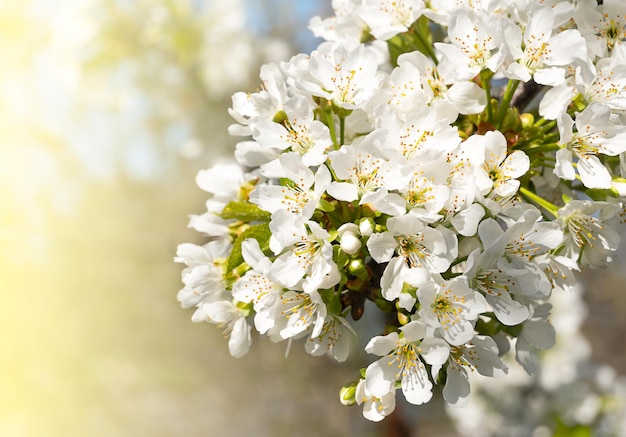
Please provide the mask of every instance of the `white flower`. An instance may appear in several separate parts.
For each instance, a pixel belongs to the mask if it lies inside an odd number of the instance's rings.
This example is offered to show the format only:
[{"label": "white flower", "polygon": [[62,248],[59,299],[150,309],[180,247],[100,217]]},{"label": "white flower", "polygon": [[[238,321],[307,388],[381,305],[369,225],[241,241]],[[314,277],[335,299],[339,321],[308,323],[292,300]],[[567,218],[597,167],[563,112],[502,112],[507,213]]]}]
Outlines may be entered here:
[{"label": "white flower", "polygon": [[274,321],[271,312],[273,306],[280,296],[284,288],[271,274],[272,261],[262,253],[257,239],[247,239],[242,244],[242,254],[245,261],[252,269],[248,271],[232,286],[232,295],[237,301],[245,303],[252,303],[255,312],[254,323],[256,328],[259,333],[264,334],[274,325]]},{"label": "white flower", "polygon": [[379,89],[382,83],[383,75],[378,69],[378,58],[374,51],[366,46],[360,45],[351,50],[340,44],[327,42],[322,44],[311,55],[308,67],[308,74],[303,73],[299,85],[306,91],[315,96],[330,100],[339,107],[351,110],[364,107]]},{"label": "white flower", "polygon": [[212,199],[215,201],[217,200],[224,204],[239,198],[241,187],[245,181],[244,173],[241,167],[235,164],[217,164],[208,169],[199,171],[196,177],[196,182],[199,187],[205,191],[213,195]]},{"label": "white flower", "polygon": [[[452,167],[447,176],[447,183],[450,193],[444,209],[445,215],[447,219],[462,211],[471,207],[477,197],[488,195],[493,186],[493,182],[484,170],[486,136],[476,134],[463,141],[455,151],[449,154],[446,158]],[[471,216],[476,218],[476,209]]]},{"label": "white flower", "polygon": [[401,191],[407,203],[421,220],[425,222],[433,222],[441,218],[440,212],[449,200],[450,190],[446,183],[447,177],[451,169],[444,159],[432,161],[427,161],[419,163],[414,163],[414,171],[408,184]]},{"label": "white flower", "polygon": [[[447,378],[443,393],[444,400],[450,405],[456,407],[462,407],[466,406],[469,400],[470,390],[470,384],[468,378],[468,371],[472,372],[475,370],[482,375],[491,377],[500,378],[505,376],[508,370],[507,366],[502,362],[498,355],[499,351],[495,342],[491,337],[479,335],[476,335],[471,341],[464,345],[455,346],[451,348],[446,371]],[[438,372],[438,366],[433,366],[433,376]]]},{"label": "white flower", "polygon": [[624,65],[624,57],[615,57],[599,60],[596,64],[597,72],[592,81],[587,87],[584,82],[584,92],[582,93],[585,99],[592,103],[601,103],[608,107],[614,112],[624,113],[626,110],[626,65]]},{"label": "white flower", "polygon": [[272,185],[268,183],[258,184],[255,189],[250,195],[249,201],[258,205],[261,209],[273,213],[279,210],[283,210],[292,214],[299,220],[308,220],[313,213],[318,202],[331,180],[330,172],[325,165],[320,165],[315,174],[302,161],[301,156],[296,152],[282,154],[279,159],[271,162],[261,167],[261,173],[268,178],[287,179],[291,182],[280,185]]},{"label": "white flower", "polygon": [[287,87],[283,73],[280,68],[276,64],[270,63],[262,66],[260,70],[260,75],[263,85],[263,89],[257,93],[249,94],[242,92],[235,93],[232,98],[233,106],[229,109],[229,113],[238,123],[229,127],[229,131],[230,135],[246,136],[251,134],[250,123],[260,118],[272,119],[276,113],[282,109],[283,104],[288,98],[288,94]]},{"label": "white flower", "polygon": [[511,293],[532,298],[543,298],[549,295],[551,288],[551,283],[545,272],[546,266],[545,261],[538,256],[560,244],[561,232],[551,224],[537,222],[540,213],[533,209],[528,209],[504,231],[494,219],[485,219],[479,226],[478,233],[485,251],[478,249],[469,254],[465,270],[470,286],[484,294],[487,301],[491,306],[498,320],[505,325],[516,325],[527,319],[530,314],[528,306],[512,298]]},{"label": "white flower", "polygon": [[350,145],[342,146],[339,150],[328,153],[332,168],[339,181],[332,182],[327,188],[327,192],[336,199],[350,202],[359,199],[359,204],[370,204],[379,211],[392,215],[398,215],[406,212],[406,201],[398,194],[389,192],[406,186],[410,178],[410,167],[406,165],[403,166],[385,159],[380,147],[383,132],[375,131],[356,145]]},{"label": "white flower", "polygon": [[250,325],[246,322],[247,311],[239,308],[235,303],[225,300],[202,303],[195,312],[192,319],[194,322],[207,321],[211,323],[216,324],[223,330],[224,334],[229,337],[228,345],[230,354],[234,357],[241,357],[247,353],[252,342]]},{"label": "white flower", "polygon": [[183,308],[189,308],[205,301],[221,300],[225,295],[225,287],[222,268],[216,261],[216,259],[227,255],[231,247],[230,245],[222,245],[217,242],[212,242],[204,246],[200,246],[188,243],[180,244],[177,250],[177,255],[174,261],[186,263],[187,267],[182,271],[182,281],[186,286],[178,292],[178,298]]},{"label": "white flower", "polygon": [[309,23],[309,28],[317,38],[322,38],[327,41],[350,41],[359,42],[367,26],[363,21],[356,13],[357,6],[361,4],[363,0],[332,0],[332,8],[334,12],[334,16],[323,19],[318,16],[312,18]]},{"label": "white flower", "polygon": [[327,354],[331,356],[337,361],[342,362],[348,358],[350,346],[350,338],[348,334],[357,335],[344,318],[336,315],[328,315],[319,333],[315,336],[311,335],[305,344],[306,351],[310,354],[316,356]]},{"label": "white flower", "polygon": [[458,146],[461,141],[456,127],[450,126],[447,120],[440,120],[436,111],[428,107],[415,111],[403,122],[395,122],[394,117],[385,117],[385,126],[380,127],[388,130],[382,147],[401,159],[412,164],[427,161],[432,161],[444,157]]},{"label": "white flower", "polygon": [[[419,274],[420,277],[445,272],[449,267],[457,252],[457,241],[454,233],[443,227],[434,228],[423,224],[414,214],[409,213],[403,216],[391,218],[387,221],[388,231],[372,234],[367,243],[368,250],[373,259],[380,263],[388,262],[381,278],[381,290],[384,298],[391,301],[399,297],[404,284],[408,279],[406,275],[413,275],[408,271],[417,270],[425,271]],[[412,306],[407,300],[408,309],[409,311]]]},{"label": "white flower", "polygon": [[399,33],[407,31],[412,24],[421,16],[424,9],[424,2],[421,0],[364,0],[363,5],[357,8],[358,14],[365,22],[368,26],[371,33],[375,38],[382,40],[387,40]]},{"label": "white flower", "polygon": [[532,78],[539,84],[554,86],[564,83],[567,67],[573,64],[580,66],[585,71],[592,71],[591,63],[587,57],[585,40],[577,29],[569,29],[559,32],[552,32],[556,25],[554,11],[549,7],[536,7],[530,14],[523,35],[517,26],[508,26],[504,32],[506,41],[512,56],[516,61],[509,64],[505,73],[506,77],[527,82]]},{"label": "white flower", "polygon": [[253,128],[253,137],[261,146],[285,151],[289,150],[302,156],[302,163],[307,166],[317,166],[326,160],[325,152],[333,143],[329,130],[321,121],[314,120],[313,103],[310,99],[299,94],[286,101],[283,107],[285,119],[278,122],[265,118],[260,118],[252,124]]},{"label": "white flower", "polygon": [[421,306],[418,314],[426,325],[436,328],[438,333],[450,344],[458,346],[470,341],[474,335],[474,322],[480,314],[487,310],[487,303],[481,294],[468,287],[466,277],[460,276],[438,285],[432,282],[418,288],[417,296]]},{"label": "white flower", "polygon": [[367,245],[370,254],[377,262],[382,263],[390,261],[395,252],[401,258],[403,263],[412,268],[423,268],[433,273],[441,273],[446,271],[457,254],[457,241],[455,235],[449,230],[443,227],[432,227],[425,225],[410,212],[402,216],[389,218],[387,222],[388,231],[373,234],[368,240]]},{"label": "white flower", "polygon": [[492,181],[493,182],[492,195],[503,197],[508,197],[516,194],[520,184],[518,178],[524,175],[528,170],[530,165],[530,161],[527,155],[522,151],[515,151],[507,156],[507,141],[503,134],[499,131],[492,131],[485,134],[485,160],[483,167]]},{"label": "white flower", "polygon": [[457,80],[466,80],[471,79],[485,69],[494,72],[498,71],[504,59],[504,52],[505,46],[500,23],[500,18],[496,15],[490,15],[483,11],[474,11],[468,8],[458,8],[451,13],[448,31],[449,43],[435,43],[435,47],[443,54],[439,70],[444,72],[444,76]]},{"label": "white flower", "polygon": [[455,121],[459,113],[472,114],[481,112],[486,104],[485,93],[478,85],[470,81],[457,81],[453,78],[446,77],[444,72],[439,71],[432,60],[418,51],[401,54],[398,58],[398,66],[390,74],[389,85],[382,90],[381,95],[385,104],[389,107],[403,120],[426,105],[432,106],[440,120]]},{"label": "white flower", "polygon": [[333,249],[328,240],[330,234],[315,221],[307,221],[303,223],[294,223],[291,213],[279,209],[272,217],[270,227],[272,234],[270,241],[270,248],[278,256],[272,266],[271,273],[277,280],[288,288],[295,287],[303,278],[302,289],[306,292],[311,292],[320,288],[329,288],[337,284],[340,278],[337,266],[333,260]]},{"label": "white flower", "polygon": [[[558,118],[561,148],[556,155],[557,161],[554,173],[561,178],[571,180],[575,179],[575,169],[577,170],[583,184],[589,188],[610,188],[612,179],[609,170],[603,165],[599,158],[599,154],[615,156],[626,151],[626,127],[614,123],[611,119],[608,107],[600,104],[593,104],[577,115],[575,123],[577,132],[573,132],[573,121],[569,115],[564,113]],[[575,168],[573,160],[575,156],[577,160]]]},{"label": "white flower", "polygon": [[318,292],[305,293],[289,290],[280,295],[271,311],[275,324],[269,329],[268,335],[272,341],[276,342],[282,340],[299,337],[311,329],[310,337],[314,338],[320,335],[323,331],[324,323],[327,316],[327,308]]},{"label": "white flower", "polygon": [[564,255],[580,262],[584,265],[597,267],[604,266],[611,261],[610,253],[616,250],[619,245],[620,239],[619,234],[606,222],[619,212],[618,206],[605,202],[597,202],[586,200],[572,200],[559,210],[559,222],[563,227],[565,232],[563,241],[564,249]]},{"label": "white flower", "polygon": [[395,389],[386,393],[379,397],[372,395],[366,386],[365,379],[361,379],[356,387],[355,398],[358,405],[363,404],[363,416],[367,419],[374,422],[379,422],[394,411],[396,406]]},{"label": "white flower", "polygon": [[399,380],[404,395],[408,402],[419,405],[429,401],[432,396],[432,385],[422,359],[432,365],[443,364],[448,357],[449,345],[442,339],[427,336],[427,329],[420,321],[412,321],[401,328],[401,333],[393,332],[383,336],[378,336],[371,339],[364,349],[368,352],[383,357],[367,366],[365,376],[366,389],[374,396],[381,397],[395,390],[394,385]]},{"label": "white flower", "polygon": [[601,4],[597,5],[584,2],[579,2],[574,17],[576,23],[578,28],[587,41],[587,46],[592,53],[599,57],[604,57],[613,52],[619,52],[623,54],[625,49],[624,44],[626,37],[626,6],[621,0],[604,0]]},{"label": "white flower", "polygon": [[517,338],[516,345],[516,360],[521,364],[528,374],[532,374],[536,373],[537,367],[537,360],[536,353],[537,349],[546,350],[554,346],[556,339],[556,332],[554,328],[548,321],[549,313],[552,306],[549,304],[542,304],[540,305],[533,305],[531,317],[523,323],[521,332]]}]

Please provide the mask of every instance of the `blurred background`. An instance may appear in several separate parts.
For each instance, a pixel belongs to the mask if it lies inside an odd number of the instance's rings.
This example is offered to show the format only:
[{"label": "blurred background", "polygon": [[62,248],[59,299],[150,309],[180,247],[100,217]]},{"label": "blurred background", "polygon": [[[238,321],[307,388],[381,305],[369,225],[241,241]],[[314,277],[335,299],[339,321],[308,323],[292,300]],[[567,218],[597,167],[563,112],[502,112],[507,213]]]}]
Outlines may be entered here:
[{"label": "blurred background", "polygon": [[[0,311],[0,437],[63,436],[392,436],[393,424],[372,424],[361,418],[360,408],[341,407],[337,394],[342,384],[353,379],[367,358],[356,352],[351,365],[340,366],[325,358],[312,358],[297,346],[286,359],[283,346],[256,338],[251,353],[242,359],[231,358],[221,333],[212,325],[191,323],[191,310],[182,310],[176,300],[182,266],[172,262],[178,243],[203,241],[187,227],[188,214],[204,213],[205,194],[194,185],[196,172],[230,155],[236,139],[227,136],[229,97],[235,90],[254,90],[259,86],[258,69],[263,62],[286,60],[294,53],[311,51],[317,43],[306,26],[312,15],[330,16],[330,1],[310,0],[131,0],[0,0]],[[591,311],[585,328],[597,358],[626,372],[624,311],[626,306],[624,255],[618,265],[586,278]],[[404,421],[413,426],[412,435],[456,436],[438,404],[434,403],[426,408],[399,408]]]}]

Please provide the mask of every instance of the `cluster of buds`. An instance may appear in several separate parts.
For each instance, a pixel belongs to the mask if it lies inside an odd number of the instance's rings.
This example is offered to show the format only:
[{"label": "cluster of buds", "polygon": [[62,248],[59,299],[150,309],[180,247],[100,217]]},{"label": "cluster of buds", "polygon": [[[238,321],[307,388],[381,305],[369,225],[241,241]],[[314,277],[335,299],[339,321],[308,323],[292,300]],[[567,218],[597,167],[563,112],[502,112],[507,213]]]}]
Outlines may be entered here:
[{"label": "cluster of buds", "polygon": [[508,372],[500,354],[511,345],[518,363],[529,373],[535,369],[537,352],[554,346],[556,329],[549,323],[551,294],[564,292],[574,284],[573,269],[606,266],[620,242],[614,227],[624,219],[624,204],[620,193],[626,173],[626,4],[615,1],[544,1],[345,0],[333,2],[336,16],[311,20],[312,32],[326,40],[311,53],[261,67],[262,90],[251,94],[240,92],[233,95],[231,135],[244,137],[234,152],[236,163],[215,165],[198,173],[197,184],[210,194],[206,213],[191,217],[190,226],[207,237],[206,245],[180,244],[176,260],[186,264],[179,300],[184,307],[195,307],[194,320],[218,324],[228,337],[230,354],[239,358],[250,349],[253,329],[275,342],[302,338],[307,352],[346,361],[355,335],[353,324],[366,311],[378,312],[380,325],[364,349],[377,357],[340,391],[343,404],[362,404],[364,417],[378,422],[394,410],[398,390],[413,405],[430,401],[434,384],[441,384],[446,403],[462,407],[471,393],[467,374],[475,371],[488,377],[502,377]]}]

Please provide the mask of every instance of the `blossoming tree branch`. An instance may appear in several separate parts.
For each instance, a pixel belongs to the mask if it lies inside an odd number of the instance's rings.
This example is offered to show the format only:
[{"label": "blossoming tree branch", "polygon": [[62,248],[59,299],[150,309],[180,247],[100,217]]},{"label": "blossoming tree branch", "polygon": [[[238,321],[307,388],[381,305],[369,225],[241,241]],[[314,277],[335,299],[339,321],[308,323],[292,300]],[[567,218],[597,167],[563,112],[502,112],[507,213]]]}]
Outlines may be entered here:
[{"label": "blossoming tree branch", "polygon": [[393,411],[398,394],[415,406],[430,401],[434,384],[442,385],[445,402],[462,407],[470,397],[469,372],[499,379],[508,372],[500,357],[511,349],[520,365],[532,374],[538,351],[553,347],[556,332],[549,320],[553,293],[567,293],[575,281],[573,270],[607,265],[620,242],[615,227],[624,221],[623,178],[626,174],[626,4],[616,0],[513,1],[334,0],[335,16],[311,20],[311,30],[325,40],[315,51],[261,67],[262,90],[251,94],[237,92],[232,99],[230,134],[242,137],[234,153],[236,163],[216,165],[197,174],[197,184],[210,194],[206,213],[190,217],[190,226],[207,237],[204,245],[180,244],[176,260],[186,265],[178,298],[184,308],[196,308],[191,320],[215,323],[227,334],[229,351],[237,358],[249,351],[253,329],[277,342],[302,339],[307,352],[345,361],[356,334],[350,324],[365,312],[379,312],[377,333],[364,347],[373,360],[340,390],[341,403],[362,405],[365,418],[378,422]]}]

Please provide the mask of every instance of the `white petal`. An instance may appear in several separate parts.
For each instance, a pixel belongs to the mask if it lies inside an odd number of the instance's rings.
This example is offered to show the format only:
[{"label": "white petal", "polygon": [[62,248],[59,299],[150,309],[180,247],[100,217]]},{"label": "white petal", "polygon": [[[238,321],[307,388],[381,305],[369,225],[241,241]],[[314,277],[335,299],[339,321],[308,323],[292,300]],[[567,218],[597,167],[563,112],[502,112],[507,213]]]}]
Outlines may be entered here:
[{"label": "white petal", "polygon": [[398,376],[398,368],[396,360],[388,356],[385,356],[369,365],[366,370],[366,375],[365,384],[368,391],[374,396],[381,397],[392,391],[395,382]]},{"label": "white petal", "polygon": [[476,234],[479,222],[485,216],[485,210],[481,205],[474,203],[468,208],[464,209],[450,219],[450,223],[454,226],[458,233],[464,236],[472,236]]},{"label": "white petal", "polygon": [[525,371],[530,375],[534,374],[537,370],[537,366],[529,343],[522,337],[518,337],[516,344],[516,361],[521,364]]},{"label": "white petal", "polygon": [[528,318],[530,314],[528,308],[520,303],[512,299],[508,293],[504,293],[499,296],[486,295],[486,299],[493,309],[495,314],[499,321],[508,326],[513,326],[522,322]]},{"label": "white petal", "polygon": [[379,263],[384,263],[390,261],[398,244],[397,242],[390,232],[384,232],[382,233],[376,233],[370,236],[369,240],[367,242],[367,247],[372,258]]},{"label": "white petal", "polygon": [[529,343],[535,347],[546,350],[552,348],[556,342],[556,332],[554,327],[549,322],[542,320],[528,320],[523,325],[522,334]]},{"label": "white petal", "polygon": [[350,183],[344,182],[331,182],[328,186],[326,190],[331,196],[338,200],[347,201],[352,201],[358,199],[358,191],[356,185]]},{"label": "white petal", "polygon": [[421,354],[427,363],[433,365],[442,365],[448,359],[450,348],[448,344],[444,340],[439,338],[430,337],[423,340],[420,345]]},{"label": "white petal", "polygon": [[258,269],[262,261],[266,258],[261,250],[257,239],[250,238],[243,241],[242,246],[242,254],[245,261],[249,265],[254,269],[262,273],[264,272]]},{"label": "white petal", "polygon": [[472,339],[474,335],[474,330],[472,324],[466,320],[459,320],[454,323],[443,327],[439,330],[442,332],[444,339],[452,345],[458,346],[462,345],[466,343]]},{"label": "white petal", "polygon": [[554,172],[556,176],[562,179],[570,180],[574,180],[576,175],[575,170],[573,166],[573,155],[571,151],[565,148],[562,148],[556,152],[556,163],[555,167]]},{"label": "white petal", "polygon": [[392,332],[384,336],[378,336],[374,337],[369,341],[365,347],[365,351],[369,353],[381,356],[385,356],[396,348],[399,338],[398,332]]},{"label": "white petal", "polygon": [[562,85],[550,89],[546,92],[539,105],[539,114],[545,118],[550,120],[554,120],[566,111],[567,107],[572,100],[577,90],[572,86],[566,85]]},{"label": "white petal", "polygon": [[469,81],[465,82],[457,82],[447,89],[447,96],[460,112],[464,114],[474,114],[479,113],[486,107],[486,98],[484,90],[474,83]]},{"label": "white petal", "polygon": [[578,160],[578,170],[583,184],[589,188],[596,188],[605,189],[611,187],[612,178],[608,170],[600,161],[597,156],[586,156]]},{"label": "white petal", "polygon": [[465,368],[453,366],[448,366],[447,371],[447,378],[443,393],[444,400],[450,405],[454,407],[463,407],[468,404],[470,393],[470,386]]},{"label": "white petal", "polygon": [[244,355],[249,351],[252,340],[249,325],[244,317],[241,317],[234,322],[232,331],[231,332],[228,344],[230,354],[234,357],[238,358]]},{"label": "white petal", "polygon": [[412,367],[404,373],[401,383],[402,392],[409,403],[416,405],[420,405],[429,401],[432,397],[432,384],[428,377],[425,367],[421,361],[417,360],[414,367]]}]

